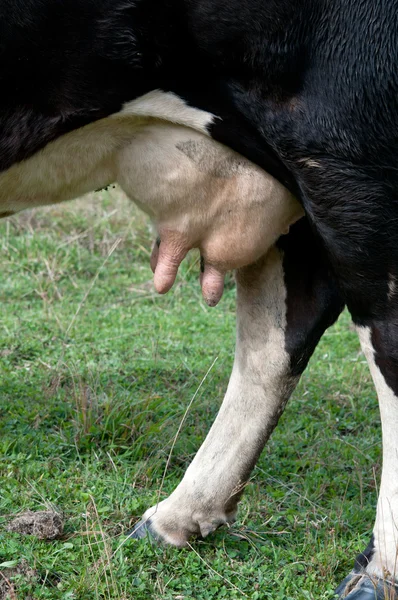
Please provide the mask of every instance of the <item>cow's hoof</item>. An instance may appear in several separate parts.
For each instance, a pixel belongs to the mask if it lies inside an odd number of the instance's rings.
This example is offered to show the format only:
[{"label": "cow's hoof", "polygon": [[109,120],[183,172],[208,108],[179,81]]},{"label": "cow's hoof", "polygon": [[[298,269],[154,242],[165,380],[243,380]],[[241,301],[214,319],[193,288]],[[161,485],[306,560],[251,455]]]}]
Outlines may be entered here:
[{"label": "cow's hoof", "polygon": [[208,504],[201,504],[187,492],[183,493],[177,488],[172,495],[161,502],[153,506],[146,511],[130,536],[140,539],[148,535],[155,540],[155,542],[180,548],[189,546],[189,539],[199,537],[205,538],[219,527],[233,521],[236,510],[229,507],[228,513],[223,507],[210,509]]},{"label": "cow's hoof", "polygon": [[[180,529],[173,521],[172,526],[168,529],[163,527],[163,529],[159,527],[159,512],[152,509],[149,509],[143,516],[143,518],[137,523],[132,531],[128,534],[128,538],[137,539],[148,539],[158,545],[169,545],[177,547],[185,547],[190,536],[184,529]],[[150,516],[147,515],[148,512]]]},{"label": "cow's hoof", "polygon": [[157,536],[151,525],[151,519],[142,519],[137,523],[132,531],[128,533],[128,538],[137,539],[141,539],[148,538],[157,541],[159,541]]},{"label": "cow's hoof", "polygon": [[376,578],[371,577],[365,574],[351,573],[340,585],[336,591],[337,596],[339,599],[350,600],[398,600],[398,584],[394,584],[390,582]]}]

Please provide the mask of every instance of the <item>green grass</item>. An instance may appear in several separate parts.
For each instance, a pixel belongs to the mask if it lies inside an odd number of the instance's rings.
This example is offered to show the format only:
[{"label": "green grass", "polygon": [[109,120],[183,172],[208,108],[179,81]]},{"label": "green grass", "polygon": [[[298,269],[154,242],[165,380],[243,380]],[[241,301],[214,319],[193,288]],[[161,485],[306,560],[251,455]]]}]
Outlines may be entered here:
[{"label": "green grass", "polygon": [[[229,530],[221,530],[204,541],[193,542],[193,551],[158,547],[147,541],[127,541],[121,536],[156,499],[171,444],[186,407],[214,359],[219,358],[197,396],[175,446],[161,496],[166,496],[177,484],[213,421],[227,384],[233,360],[235,292],[232,280],[218,309],[208,309],[201,300],[196,257],[185,263],[174,291],[162,298],[153,294],[149,258],[152,235],[148,222],[115,191],[59,207],[35,211],[0,223],[1,256],[0,381],[0,563],[25,561],[37,572],[34,580],[14,580],[17,599],[209,600],[226,598],[329,599],[335,586],[350,570],[354,557],[367,543],[375,512],[376,488],[380,467],[380,434],[377,404],[367,367],[346,313],[324,337],[268,446],[264,451],[240,507],[238,522]],[[63,511],[66,519],[65,539],[46,542],[4,531],[8,521],[24,509],[40,510],[51,505]]]}]

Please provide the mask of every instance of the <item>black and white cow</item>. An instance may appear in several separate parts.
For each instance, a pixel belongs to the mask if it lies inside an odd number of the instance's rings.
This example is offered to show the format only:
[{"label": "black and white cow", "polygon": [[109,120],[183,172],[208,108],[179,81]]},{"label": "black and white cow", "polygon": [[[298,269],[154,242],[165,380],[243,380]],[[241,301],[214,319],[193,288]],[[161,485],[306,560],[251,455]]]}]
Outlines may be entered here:
[{"label": "black and white cow", "polygon": [[[322,334],[347,304],[358,332],[379,396],[383,434],[383,467],[374,532],[368,549],[358,558],[355,570],[341,586],[338,594],[351,600],[382,598],[397,591],[398,491],[398,243],[395,230],[398,216],[398,0],[2,0],[0,7],[0,212],[6,215],[32,205],[73,196],[120,174],[109,156],[130,142],[134,148],[135,127],[168,121],[182,125],[225,144],[275,177],[298,198],[306,214],[256,265],[238,271],[238,326],[235,364],[225,399],[216,421],[180,485],[167,500],[147,512],[136,536],[148,529],[160,539],[183,546],[192,534],[206,534],[233,518],[243,486]],[[120,136],[102,134],[101,144],[85,145],[86,133],[118,123]],[[201,143],[187,144],[185,151],[197,165],[202,165]],[[45,165],[57,154],[55,169]]]}]

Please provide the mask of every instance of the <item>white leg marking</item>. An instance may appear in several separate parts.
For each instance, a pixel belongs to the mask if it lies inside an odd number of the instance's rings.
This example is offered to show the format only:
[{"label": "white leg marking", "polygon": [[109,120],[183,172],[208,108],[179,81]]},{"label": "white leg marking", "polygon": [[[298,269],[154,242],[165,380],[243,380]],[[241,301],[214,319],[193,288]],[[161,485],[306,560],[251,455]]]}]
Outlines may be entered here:
[{"label": "white leg marking", "polygon": [[375,553],[366,570],[371,574],[380,577],[398,577],[398,571],[398,439],[398,398],[387,384],[374,358],[374,349],[372,345],[370,327],[357,327],[362,349],[367,359],[372,376],[378,395],[382,426],[383,452],[383,463],[377,510],[376,520],[374,529]]},{"label": "white leg marking", "polygon": [[235,515],[237,503],[255,463],[275,425],[297,380],[289,376],[289,357],[284,347],[286,320],[286,292],[284,283],[281,253],[273,247],[267,257],[254,266],[243,269],[237,273],[238,294],[237,342],[234,366],[224,401],[214,424],[183,479],[171,496],[145,513],[144,519],[150,519],[154,532],[167,542],[179,546],[185,545],[190,536],[197,533],[206,536],[221,524],[232,521]]}]

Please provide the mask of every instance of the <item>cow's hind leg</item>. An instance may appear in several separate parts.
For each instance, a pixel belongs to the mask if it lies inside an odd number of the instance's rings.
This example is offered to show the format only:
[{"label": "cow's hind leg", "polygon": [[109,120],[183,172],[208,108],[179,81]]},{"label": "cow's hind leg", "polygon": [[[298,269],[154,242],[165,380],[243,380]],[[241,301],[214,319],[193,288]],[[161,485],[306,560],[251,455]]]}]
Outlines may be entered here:
[{"label": "cow's hind leg", "polygon": [[363,351],[366,356],[378,395],[382,426],[383,450],[383,464],[375,524],[371,541],[365,552],[358,557],[353,573],[343,582],[338,591],[346,600],[392,600],[398,597],[398,584],[393,582],[398,582],[398,322],[392,315],[388,321],[357,325],[357,329]]},{"label": "cow's hind leg", "polygon": [[178,546],[184,546],[191,536],[197,534],[205,536],[221,525],[233,521],[238,501],[250,474],[309,358],[324,330],[336,319],[342,308],[339,295],[306,223],[303,219],[293,227],[288,235],[260,261],[255,265],[241,270],[237,275],[237,340],[234,366],[226,395],[219,413],[206,439],[179,485],[169,497],[147,511],[133,533],[134,537],[142,537],[148,529],[156,539]]},{"label": "cow's hind leg", "polygon": [[398,277],[398,250],[396,227],[398,213],[395,188],[383,171],[372,170],[369,165],[359,166],[351,156],[352,151],[349,147],[343,160],[320,157],[316,168],[308,163],[300,172],[304,206],[307,214],[323,243],[338,281],[340,290],[356,325],[376,386],[380,404],[383,441],[383,466],[376,520],[372,540],[365,552],[358,557],[354,570],[336,591],[340,597],[349,600],[398,600],[397,582],[398,578],[397,548],[398,532]]}]

